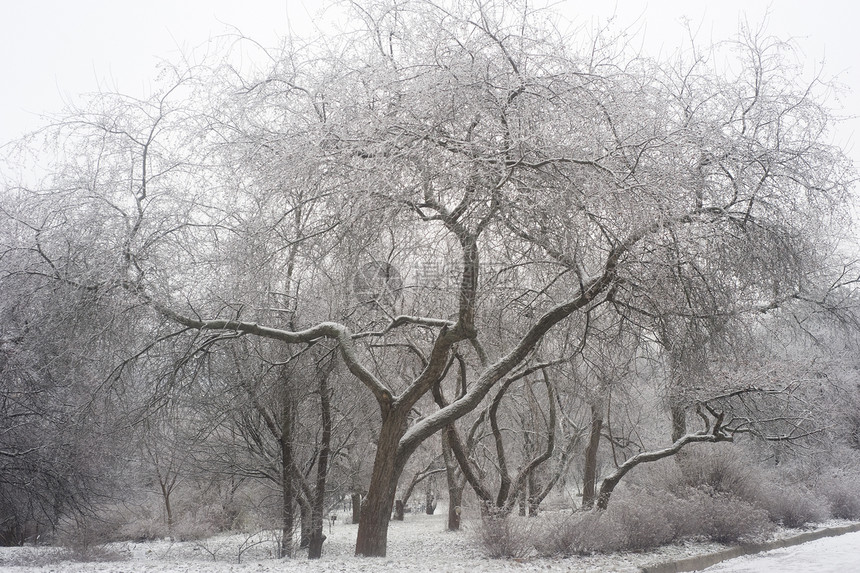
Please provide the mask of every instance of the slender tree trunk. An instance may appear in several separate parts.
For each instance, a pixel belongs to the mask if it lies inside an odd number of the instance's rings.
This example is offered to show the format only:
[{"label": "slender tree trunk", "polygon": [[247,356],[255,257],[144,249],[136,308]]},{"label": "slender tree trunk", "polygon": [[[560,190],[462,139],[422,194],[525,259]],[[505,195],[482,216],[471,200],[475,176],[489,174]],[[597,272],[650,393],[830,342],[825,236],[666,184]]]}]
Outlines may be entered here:
[{"label": "slender tree trunk", "polygon": [[436,503],[435,497],[429,484],[428,485],[425,494],[425,513],[428,515],[432,515],[435,513]]},{"label": "slender tree trunk", "polygon": [[583,493],[582,508],[589,509],[594,506],[596,489],[597,469],[597,454],[600,441],[603,422],[603,408],[601,403],[594,403],[591,407],[591,427],[588,444],[585,451],[585,460],[583,482]]},{"label": "slender tree trunk", "polygon": [[540,488],[535,476],[535,472],[530,472],[528,479],[528,493],[527,497],[528,511],[528,517],[537,517],[539,509],[540,499]]},{"label": "slender tree trunk", "polygon": [[727,441],[733,441],[733,435],[725,433],[722,429],[722,414],[713,421],[713,428],[710,433],[687,434],[668,447],[657,450],[642,452],[627,459],[608,476],[602,482],[596,501],[598,510],[605,510],[608,506],[609,501],[614,489],[623,477],[633,468],[640,464],[653,462],[677,454],[690,443],[715,443]]},{"label": "slender tree trunk", "polygon": [[320,396],[322,431],[320,449],[317,464],[317,477],[312,505],[311,530],[308,555],[308,559],[317,559],[321,557],[323,540],[324,542],[323,526],[325,503],[325,496],[332,429],[330,397],[327,381],[328,373],[322,373],[319,386]]},{"label": "slender tree trunk", "polygon": [[290,398],[285,392],[282,415],[281,428],[282,486],[283,503],[282,512],[282,524],[281,557],[287,557],[292,555],[293,547],[293,531],[295,518],[294,509],[294,503],[295,495],[291,470],[293,463],[293,454],[291,429],[292,407]]},{"label": "slender tree trunk", "polygon": [[174,532],[174,517],[170,498],[171,494],[171,489],[164,482],[160,480],[160,486],[165,507],[168,532],[170,539],[173,540]]},{"label": "slender tree trunk", "polygon": [[399,441],[406,429],[404,414],[396,410],[390,410],[384,415],[378,443],[372,475],[367,495],[362,505],[355,550],[356,556],[381,557],[386,556],[388,526],[390,521],[398,479],[403,469],[403,463],[396,457]]},{"label": "slender tree trunk", "polygon": [[416,473],[403,493],[401,498],[395,500],[395,506],[393,520],[399,521],[403,521],[406,506],[417,484],[444,470],[438,468],[434,469],[435,459],[429,465],[422,470]]}]

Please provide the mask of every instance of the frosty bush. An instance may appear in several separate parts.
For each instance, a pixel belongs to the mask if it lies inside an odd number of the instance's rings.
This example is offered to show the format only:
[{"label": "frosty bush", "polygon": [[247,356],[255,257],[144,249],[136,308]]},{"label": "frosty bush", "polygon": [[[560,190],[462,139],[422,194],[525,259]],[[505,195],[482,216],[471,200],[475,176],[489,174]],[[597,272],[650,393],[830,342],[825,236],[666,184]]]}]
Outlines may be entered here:
[{"label": "frosty bush", "polygon": [[551,517],[547,517],[535,538],[535,547],[539,554],[545,556],[557,556],[588,555],[598,552],[613,552],[624,545],[624,533],[617,523],[606,518],[604,512],[577,512],[575,513]]},{"label": "frosty bush", "polygon": [[743,500],[751,501],[760,497],[760,485],[765,478],[763,469],[747,457],[736,447],[730,445],[725,447],[714,447],[691,450],[678,458],[677,462],[679,482],[675,486],[683,489],[705,487],[715,492],[726,493]]},{"label": "frosty bush", "polygon": [[[702,490],[729,497],[734,500],[741,501],[766,512],[771,522],[789,527],[801,527],[809,523],[822,521],[828,518],[827,504],[821,496],[802,484],[791,483],[784,474],[773,468],[762,467],[736,447],[728,446],[688,451],[676,460],[670,460],[647,469],[639,475],[638,482],[641,486],[653,491],[667,490],[680,498],[691,499],[697,496],[689,494],[690,490]],[[689,529],[680,524],[682,532]],[[689,507],[688,513],[695,510]]]},{"label": "frosty bush", "polygon": [[620,546],[616,550],[624,550],[641,551],[669,543],[675,540],[676,536],[675,528],[668,517],[672,512],[668,511],[677,501],[666,495],[660,497],[640,491],[632,495],[626,495],[617,503],[611,505],[605,513],[604,519],[610,523],[608,529],[620,531]]},{"label": "frosty bush", "polygon": [[722,543],[731,543],[758,539],[773,531],[774,525],[769,519],[766,511],[748,502],[723,492],[718,492],[706,487],[689,490],[688,497],[691,512],[700,522],[699,530],[706,538]]},{"label": "frosty bush", "polygon": [[829,478],[823,479],[820,484],[820,490],[827,502],[831,515],[835,518],[853,520],[860,519],[860,485],[856,475],[836,475]]},{"label": "frosty bush", "polygon": [[771,482],[761,487],[761,496],[755,500],[756,505],[767,511],[769,517],[772,522],[791,528],[799,528],[810,523],[820,522],[825,520],[829,517],[829,513],[826,500],[803,486],[788,487],[778,482]]},{"label": "frosty bush", "polygon": [[477,531],[478,540],[486,555],[491,558],[517,558],[524,557],[531,552],[533,545],[531,526],[526,519],[520,519],[514,516],[496,515],[483,516]]},{"label": "frosty bush", "polygon": [[109,522],[89,517],[91,518],[81,518],[74,522],[69,521],[60,526],[57,540],[63,549],[57,556],[62,560],[86,562],[121,561],[128,556],[108,546],[111,540],[111,529],[113,525]]},{"label": "frosty bush", "polygon": [[707,487],[680,489],[679,495],[663,490],[650,491],[637,487],[627,487],[620,491],[607,511],[576,513],[544,520],[544,526],[539,535],[533,532],[538,553],[545,556],[562,556],[623,551],[643,551],[685,539],[706,539],[726,543],[757,539],[772,531],[773,526],[766,511],[729,494],[715,491]]}]

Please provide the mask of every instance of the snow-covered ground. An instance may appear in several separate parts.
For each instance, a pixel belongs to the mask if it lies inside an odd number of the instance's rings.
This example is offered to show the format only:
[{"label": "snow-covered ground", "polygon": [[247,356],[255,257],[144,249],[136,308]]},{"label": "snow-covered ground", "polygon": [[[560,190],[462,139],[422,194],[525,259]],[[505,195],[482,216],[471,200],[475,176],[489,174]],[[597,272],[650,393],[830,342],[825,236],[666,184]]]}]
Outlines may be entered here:
[{"label": "snow-covered ground", "polygon": [[703,570],[710,573],[843,573],[860,571],[860,531],[835,537],[825,538],[795,546],[729,560]]},{"label": "snow-covered ground", "polygon": [[[638,572],[640,567],[722,549],[718,544],[696,543],[667,547],[651,552],[553,559],[493,560],[483,556],[475,537],[476,522],[466,521],[462,533],[444,532],[445,516],[442,511],[433,516],[407,514],[405,522],[392,522],[389,532],[388,558],[357,558],[353,556],[357,525],[337,523],[328,531],[322,560],[309,561],[303,556],[296,557],[288,563],[273,558],[278,542],[273,534],[222,536],[196,542],[173,543],[168,540],[154,542],[114,544],[71,559],[68,551],[49,548],[0,548],[0,572],[9,573],[205,573],[279,573],[283,571],[321,573],[336,572],[389,572],[416,571],[484,573],[498,571],[529,573],[552,571],[581,571],[631,573]],[[801,569],[805,571],[860,571],[860,566],[835,569]],[[834,557],[851,552],[846,549],[830,552]],[[108,560],[93,561],[104,550]],[[860,534],[854,534],[852,547],[856,549]],[[743,569],[743,571],[765,571],[770,569]],[[838,544],[840,537],[825,541]],[[738,571],[742,569],[716,569],[720,571]]]}]

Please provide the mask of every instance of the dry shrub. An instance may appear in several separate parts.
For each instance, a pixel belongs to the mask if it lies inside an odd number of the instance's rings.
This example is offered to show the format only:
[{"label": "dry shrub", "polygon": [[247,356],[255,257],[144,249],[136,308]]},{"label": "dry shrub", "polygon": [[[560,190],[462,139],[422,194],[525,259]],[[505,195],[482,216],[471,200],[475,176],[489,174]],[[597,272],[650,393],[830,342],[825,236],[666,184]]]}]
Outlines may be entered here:
[{"label": "dry shrub", "polygon": [[582,512],[544,520],[543,530],[532,532],[538,553],[545,556],[563,556],[624,551],[643,551],[685,539],[704,539],[727,543],[759,539],[773,530],[773,524],[769,521],[767,512],[729,494],[716,492],[708,488],[687,488],[678,495],[665,491],[650,491],[633,487],[627,487],[617,493],[605,512]]},{"label": "dry shrub", "polygon": [[824,522],[829,516],[826,499],[803,486],[790,487],[776,482],[761,486],[761,495],[756,499],[752,501],[767,512],[771,521],[777,524],[792,528],[800,528],[810,523]]},{"label": "dry shrub", "polygon": [[626,488],[607,510],[607,518],[617,523],[624,533],[623,550],[644,550],[684,539],[706,539],[726,543],[759,538],[773,530],[766,511],[729,493],[716,491],[706,486],[697,488],[688,487],[675,493],[660,490],[650,491],[634,487]]},{"label": "dry shrub", "polygon": [[822,479],[819,486],[821,493],[826,500],[831,514],[834,518],[850,520],[860,520],[860,482],[857,475],[838,474],[831,477]]},{"label": "dry shrub", "polygon": [[676,529],[670,519],[672,506],[678,502],[669,495],[658,495],[640,490],[627,492],[611,503],[603,518],[610,523],[607,533],[618,531],[620,535],[616,534],[620,546],[609,550],[643,551],[669,543],[676,539]]},{"label": "dry shrub", "polygon": [[576,512],[576,513],[544,518],[543,528],[535,532],[535,547],[539,554],[547,557],[552,556],[588,555],[598,552],[611,552],[624,545],[624,533],[615,521],[607,519],[604,512]]},{"label": "dry shrub", "polygon": [[477,531],[478,541],[489,558],[519,558],[524,557],[530,553],[534,545],[532,537],[531,525],[526,518],[520,518],[509,515],[489,515],[483,517]]},{"label": "dry shrub", "polygon": [[641,551],[686,539],[709,540],[725,543],[759,540],[772,532],[777,523],[790,527],[798,527],[827,519],[827,501],[832,506],[834,515],[849,519],[860,519],[860,486],[856,480],[844,478],[828,480],[822,487],[823,496],[802,486],[788,486],[775,470],[761,467],[732,447],[689,451],[676,459],[654,464],[640,472],[635,483],[628,482],[618,488],[605,512],[585,512],[545,517],[540,528],[515,528],[509,520],[485,523],[482,541],[490,556],[513,557],[526,555],[533,546],[543,556],[563,556],[624,551]]},{"label": "dry shrub", "polygon": [[680,472],[680,483],[674,485],[682,488],[706,488],[719,493],[726,493],[743,500],[751,501],[760,495],[760,484],[768,478],[762,468],[750,459],[739,449],[730,445],[717,445],[710,447],[690,450],[677,457],[677,466]]},{"label": "dry shrub", "polygon": [[86,518],[80,518],[73,522],[69,521],[62,524],[58,530],[58,536],[57,540],[62,549],[57,555],[61,560],[83,562],[104,562],[121,561],[127,559],[128,555],[109,545],[111,541],[111,523],[90,516]]},{"label": "dry shrub", "polygon": [[127,520],[115,530],[112,536],[112,540],[131,540],[137,542],[151,541],[167,537],[169,534],[167,526],[161,516],[147,513],[142,513],[137,517],[126,517]]},{"label": "dry shrub", "polygon": [[724,494],[736,500],[740,500],[767,512],[769,519],[774,523],[790,527],[801,527],[809,523],[822,521],[828,518],[827,506],[822,497],[803,485],[791,484],[773,468],[765,468],[756,463],[735,446],[726,445],[686,451],[674,460],[668,460],[642,472],[639,481],[652,490],[665,489],[682,498],[689,498],[689,489],[703,489],[716,494]]},{"label": "dry shrub", "polygon": [[774,524],[770,521],[767,511],[757,507],[750,503],[723,492],[717,492],[704,487],[689,490],[687,499],[689,504],[690,518],[695,518],[699,523],[698,529],[705,538],[722,543],[732,543],[740,541],[749,541],[761,538],[774,530]]}]

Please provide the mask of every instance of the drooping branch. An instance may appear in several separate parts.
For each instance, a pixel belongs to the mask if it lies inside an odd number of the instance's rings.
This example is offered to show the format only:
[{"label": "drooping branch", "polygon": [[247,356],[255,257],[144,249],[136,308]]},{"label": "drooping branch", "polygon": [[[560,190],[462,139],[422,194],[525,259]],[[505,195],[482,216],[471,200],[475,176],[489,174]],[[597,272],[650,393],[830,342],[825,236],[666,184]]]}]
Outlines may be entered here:
[{"label": "drooping branch", "polygon": [[321,322],[307,329],[299,331],[292,331],[264,326],[254,322],[226,319],[208,319],[195,318],[181,314],[158,302],[140,288],[127,283],[125,287],[151,306],[160,314],[169,320],[189,328],[200,330],[225,330],[277,340],[288,343],[310,343],[325,337],[334,340],[338,343],[341,356],[350,372],[364,384],[373,394],[382,409],[387,411],[393,400],[390,390],[359,360],[352,334],[346,326],[333,322]]},{"label": "drooping branch", "polygon": [[683,436],[671,445],[665,448],[640,453],[631,457],[624,462],[613,472],[602,480],[597,498],[596,509],[603,510],[607,508],[612,493],[619,482],[629,471],[640,464],[652,462],[675,455],[690,443],[706,443],[729,442],[733,441],[733,434],[723,426],[724,413],[718,413],[708,406],[704,406],[714,418],[712,427],[707,422],[707,418],[701,407],[696,408],[698,415],[706,420],[706,429],[696,433]]}]

